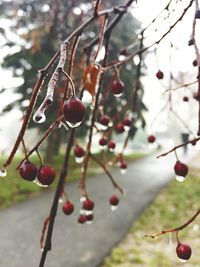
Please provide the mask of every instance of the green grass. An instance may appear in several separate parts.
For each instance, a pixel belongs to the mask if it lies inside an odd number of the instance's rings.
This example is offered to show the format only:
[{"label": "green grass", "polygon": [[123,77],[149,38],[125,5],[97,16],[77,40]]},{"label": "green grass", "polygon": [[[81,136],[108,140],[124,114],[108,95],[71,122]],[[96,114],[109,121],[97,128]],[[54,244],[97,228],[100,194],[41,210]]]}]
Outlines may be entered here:
[{"label": "green grass", "polygon": [[[16,167],[19,163],[21,158],[19,156],[14,159],[12,164],[7,168],[8,175],[4,178],[1,178],[0,183],[0,209],[7,207],[15,203],[26,199],[41,192],[48,190],[54,189],[57,183],[55,181],[50,188],[42,188],[32,182],[25,181],[21,179],[17,171],[16,172]],[[68,173],[67,182],[71,182],[80,178],[80,165],[76,163],[72,155],[69,162],[69,169]],[[103,171],[92,159],[90,161],[88,172],[88,177],[94,177],[98,173]],[[60,168],[61,170],[63,159],[63,155],[55,157],[54,161],[53,166],[56,170],[57,175],[57,179],[58,179]],[[145,156],[146,154],[139,152],[137,152],[125,157],[127,161],[132,161],[140,158]],[[104,158],[104,156],[101,152],[95,156],[102,160],[102,156],[106,162],[113,157],[113,153],[109,153],[108,158]],[[34,156],[29,159],[38,165],[40,164],[37,157]],[[6,158],[0,158],[0,167],[5,162]]]},{"label": "green grass", "polygon": [[[105,260],[105,262],[102,267],[173,267],[179,266],[190,267],[199,267],[200,251],[200,237],[198,227],[200,223],[200,218],[198,218],[190,225],[179,233],[179,237],[181,241],[190,244],[193,250],[193,254],[190,260],[186,263],[181,263],[177,257],[175,252],[176,244],[176,240],[174,235],[170,234],[163,235],[155,239],[147,238],[143,237],[147,234],[159,232],[163,229],[167,229],[176,227],[184,223],[199,209],[200,187],[200,177],[199,170],[191,169],[190,174],[184,182],[180,183],[174,180],[159,195],[153,203],[145,211],[139,219],[135,222],[127,235]],[[197,229],[193,228],[194,224]]]}]

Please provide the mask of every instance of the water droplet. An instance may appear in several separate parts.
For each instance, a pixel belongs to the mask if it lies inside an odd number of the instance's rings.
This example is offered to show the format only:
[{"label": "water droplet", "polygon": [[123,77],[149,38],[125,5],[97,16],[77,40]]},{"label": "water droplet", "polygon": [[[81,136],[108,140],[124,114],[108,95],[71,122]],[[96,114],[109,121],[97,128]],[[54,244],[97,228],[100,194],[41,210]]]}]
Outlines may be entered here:
[{"label": "water droplet", "polygon": [[6,177],[7,173],[5,169],[1,169],[0,172],[0,177]]},{"label": "water droplet", "polygon": [[111,120],[108,125],[110,127],[114,126],[113,125],[113,122]]},{"label": "water droplet", "polygon": [[44,250],[44,248],[40,248],[40,251],[43,252]]},{"label": "water droplet", "polygon": [[118,98],[122,96],[122,93],[118,94],[114,94],[115,97]]},{"label": "water droplet", "polygon": [[122,174],[126,174],[127,172],[127,170],[125,169],[120,169],[121,173]]},{"label": "water droplet", "polygon": [[112,205],[110,206],[111,210],[111,211],[115,211],[118,207],[118,205]]},{"label": "water droplet", "polygon": [[80,198],[80,202],[83,203],[86,199],[86,197],[84,196]]},{"label": "water droplet", "polygon": [[86,221],[86,224],[90,225],[94,222],[92,220],[90,221]]},{"label": "water droplet", "polygon": [[186,178],[182,176],[177,176],[179,175],[175,176],[175,179],[179,182],[184,182],[184,181]]},{"label": "water droplet", "polygon": [[85,215],[85,210],[83,209],[80,210],[80,215]]},{"label": "water droplet", "polygon": [[46,121],[46,117],[44,113],[42,112],[36,112],[33,117],[34,122],[39,123],[44,123],[42,122]]},{"label": "water droplet", "polygon": [[100,128],[99,126],[100,130],[105,131],[108,129],[108,126],[100,124]]},{"label": "water droplet", "polygon": [[89,210],[85,210],[85,215],[89,215],[93,214],[93,211]]},{"label": "water droplet", "polygon": [[113,148],[109,148],[110,153],[111,152],[114,152],[114,149]]},{"label": "water droplet", "polygon": [[181,264],[182,263],[186,263],[187,261],[188,260],[180,259]]},{"label": "water droplet", "polygon": [[72,123],[68,121],[66,121],[67,125],[71,128],[75,128],[81,125],[82,121],[74,123]]},{"label": "water droplet", "polygon": [[82,163],[84,158],[85,157],[75,157],[76,164],[77,163]]},{"label": "water droplet", "polygon": [[128,126],[124,125],[124,129],[127,133],[130,129],[130,126]]},{"label": "water droplet", "polygon": [[60,197],[59,200],[59,204],[62,204],[64,201],[62,197]]},{"label": "water droplet", "polygon": [[44,185],[40,183],[38,179],[36,178],[33,182],[39,186],[42,187],[48,187],[48,185]]}]

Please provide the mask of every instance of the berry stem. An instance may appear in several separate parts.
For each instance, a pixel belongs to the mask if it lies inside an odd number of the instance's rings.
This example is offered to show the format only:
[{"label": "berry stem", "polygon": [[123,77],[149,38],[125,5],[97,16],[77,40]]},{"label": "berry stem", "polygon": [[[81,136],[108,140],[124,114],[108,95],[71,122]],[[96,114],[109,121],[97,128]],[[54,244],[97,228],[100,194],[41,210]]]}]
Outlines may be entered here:
[{"label": "berry stem", "polygon": [[101,166],[101,167],[105,172],[109,178],[114,188],[118,189],[118,191],[122,194],[124,194],[124,190],[119,186],[111,174],[106,167],[100,160],[90,153],[90,157],[100,166]]},{"label": "berry stem", "polygon": [[36,150],[35,150],[40,161],[40,165],[42,166],[43,164],[43,160],[37,148]]},{"label": "berry stem", "polygon": [[65,75],[69,82],[71,86],[71,93],[74,98],[76,95],[74,84],[70,76],[63,70],[60,71]]},{"label": "berry stem", "polygon": [[[153,234],[146,234],[145,237],[148,237],[155,238],[161,235],[167,234],[168,233],[177,232],[184,229],[185,228],[195,220],[196,218],[200,213],[200,207],[195,214],[186,222],[180,226],[179,226],[175,228],[164,230],[161,231],[161,232]],[[177,240],[179,241],[178,238]]]},{"label": "berry stem", "polygon": [[184,146],[188,144],[191,144],[196,141],[196,142],[200,140],[200,137],[194,139],[192,140],[188,140],[190,141],[186,142],[174,147],[170,150],[164,153],[157,156],[157,158],[159,158],[165,156],[179,148]]}]

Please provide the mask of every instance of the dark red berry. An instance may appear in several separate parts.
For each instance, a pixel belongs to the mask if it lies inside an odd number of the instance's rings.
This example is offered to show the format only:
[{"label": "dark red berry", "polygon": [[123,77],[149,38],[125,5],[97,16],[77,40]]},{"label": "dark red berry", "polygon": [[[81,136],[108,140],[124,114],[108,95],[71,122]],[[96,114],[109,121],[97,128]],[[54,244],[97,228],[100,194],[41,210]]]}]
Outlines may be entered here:
[{"label": "dark red berry", "polygon": [[126,162],[125,161],[121,161],[123,162],[120,162],[120,168],[123,169],[127,169],[127,165],[128,166]]},{"label": "dark red berry", "polygon": [[116,145],[117,144],[113,141],[109,141],[108,146],[109,149],[115,149]]},{"label": "dark red berry", "polygon": [[149,135],[147,139],[149,143],[154,143],[156,138],[155,137],[154,135]]},{"label": "dark red berry", "polygon": [[83,157],[85,152],[83,148],[78,145],[76,145],[74,149],[74,153],[75,157],[81,158],[82,157]]},{"label": "dark red berry", "polygon": [[122,48],[120,51],[120,55],[127,56],[128,54],[128,49],[126,48]]},{"label": "dark red berry", "polygon": [[160,70],[158,70],[157,74],[156,72],[156,77],[159,79],[163,79],[164,75],[164,73]]},{"label": "dark red berry", "polygon": [[123,133],[125,129],[124,128],[124,124],[123,123],[119,123],[117,124],[115,129],[117,133]]},{"label": "dark red berry", "polygon": [[93,210],[94,208],[94,202],[91,200],[87,198],[83,203],[83,209],[88,210]]},{"label": "dark red berry", "polygon": [[194,147],[196,144],[196,140],[192,140],[191,143]]},{"label": "dark red berry", "polygon": [[195,68],[198,64],[198,61],[195,59],[192,63]]},{"label": "dark red berry", "polygon": [[179,161],[178,160],[174,166],[174,170],[176,175],[185,177],[187,175],[188,171],[188,166],[185,164]]},{"label": "dark red berry", "polygon": [[62,109],[63,111],[64,117],[66,121],[69,125],[71,127],[77,127],[81,124],[84,119],[85,114],[86,110],[85,106],[81,100],[76,97],[72,96],[64,102]]},{"label": "dark red berry", "polygon": [[193,94],[193,98],[197,100],[198,102],[200,99],[200,94],[198,92],[194,92]]},{"label": "dark red berry", "polygon": [[184,96],[183,99],[184,102],[188,102],[189,100],[190,99],[186,96]]},{"label": "dark red berry", "polygon": [[103,137],[99,140],[99,145],[102,146],[103,146],[107,145],[107,139]]},{"label": "dark red berry", "polygon": [[119,203],[119,199],[116,195],[112,195],[109,200],[110,204],[110,205],[115,206],[117,206]]},{"label": "dark red berry", "polygon": [[118,80],[114,80],[111,85],[111,90],[113,94],[117,96],[118,95],[120,95],[123,91],[124,87],[124,83],[122,81]]},{"label": "dark red berry", "polygon": [[86,222],[86,216],[82,214],[80,215],[79,216],[77,220],[78,223],[83,224]]},{"label": "dark red berry", "polygon": [[130,127],[131,125],[131,120],[128,118],[124,118],[122,122],[124,125],[125,126],[126,126]]},{"label": "dark red berry", "polygon": [[69,200],[67,201],[63,204],[63,205],[62,209],[65,214],[68,215],[72,214],[72,213],[74,210],[74,206]]},{"label": "dark red berry", "polygon": [[40,167],[38,172],[38,176],[37,177],[39,182],[44,185],[48,185],[52,184],[55,178],[56,174],[55,169],[49,166],[46,166],[44,165]]},{"label": "dark red berry", "polygon": [[104,115],[105,116],[101,116],[100,118],[100,122],[99,120],[100,124],[101,124],[105,126],[109,126],[108,125],[110,121],[110,118],[109,117]]},{"label": "dark red berry", "polygon": [[191,258],[192,251],[190,246],[186,244],[178,243],[176,249],[177,256],[181,259],[185,260],[189,260],[190,256]]},{"label": "dark red berry", "polygon": [[31,181],[35,180],[37,175],[38,170],[36,166],[32,163],[29,161],[27,160],[23,162],[19,169],[19,173],[20,175],[24,180]]},{"label": "dark red berry", "polygon": [[92,222],[94,218],[94,215],[92,214],[87,214],[89,215],[85,215],[85,216],[87,222]]},{"label": "dark red berry", "polygon": [[188,46],[190,46],[194,44],[194,40],[192,39],[191,38],[188,42]]}]

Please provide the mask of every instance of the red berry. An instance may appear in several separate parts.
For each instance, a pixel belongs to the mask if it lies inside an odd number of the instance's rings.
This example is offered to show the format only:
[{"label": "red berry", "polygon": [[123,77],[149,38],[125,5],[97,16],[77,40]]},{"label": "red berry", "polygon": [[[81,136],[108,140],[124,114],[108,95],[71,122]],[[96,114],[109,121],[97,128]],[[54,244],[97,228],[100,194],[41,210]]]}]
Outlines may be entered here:
[{"label": "red berry", "polygon": [[124,83],[122,81],[118,80],[114,80],[111,85],[111,90],[113,94],[117,96],[118,96],[119,94],[120,96],[123,91],[124,87]]},{"label": "red berry", "polygon": [[94,202],[91,200],[87,198],[83,203],[83,209],[88,210],[93,210],[94,208]]},{"label": "red berry", "polygon": [[103,139],[102,137],[99,141],[99,145],[102,146],[108,145],[107,144],[107,139],[103,137]]},{"label": "red berry", "polygon": [[195,59],[192,63],[195,68],[198,64],[198,61]]},{"label": "red berry", "polygon": [[109,149],[115,149],[116,145],[114,141],[109,141],[108,146]]},{"label": "red berry", "polygon": [[178,160],[174,166],[174,170],[176,174],[176,175],[185,177],[187,175],[188,171],[188,166],[185,164],[179,161]]},{"label": "red berry", "polygon": [[91,214],[85,215],[86,221],[88,222],[92,222],[94,218],[94,216],[91,212]]},{"label": "red berry", "polygon": [[124,118],[122,122],[124,125],[125,126],[126,126],[130,127],[131,125],[131,120],[128,118]]},{"label": "red berry", "polygon": [[191,258],[192,251],[190,246],[186,244],[184,244],[178,243],[176,249],[177,256],[181,259],[185,260],[189,260],[190,256]]},{"label": "red berry", "polygon": [[65,214],[68,215],[72,214],[72,213],[74,210],[74,206],[69,200],[67,201],[63,204],[63,205],[62,209]]},{"label": "red berry", "polygon": [[81,100],[76,97],[72,96],[70,98],[65,101],[62,108],[64,115],[64,117],[66,121],[70,127],[78,127],[82,122],[84,118],[86,110],[85,106]]},{"label": "red berry", "polygon": [[110,205],[115,206],[117,206],[119,203],[119,199],[116,195],[112,195],[109,200],[110,204]]},{"label": "red berry", "polygon": [[192,140],[191,143],[194,147],[196,144],[196,140]]},{"label": "red berry", "polygon": [[149,143],[154,143],[156,138],[155,137],[154,135],[149,135],[147,139]]},{"label": "red berry", "polygon": [[79,157],[79,158],[83,157],[85,152],[83,148],[78,145],[76,145],[74,149],[74,153],[75,157]]},{"label": "red berry", "polygon": [[38,170],[36,166],[32,163],[29,161],[27,160],[23,162],[19,169],[19,173],[20,175],[24,180],[31,181],[35,180],[35,179],[37,175]]},{"label": "red berry", "polygon": [[191,38],[188,42],[188,46],[190,46],[194,44],[194,40],[192,39]]},{"label": "red berry", "polygon": [[127,163],[125,161],[121,161],[123,162],[120,162],[120,168],[123,169],[127,169]]},{"label": "red berry", "polygon": [[156,77],[159,79],[163,79],[164,75],[164,73],[160,70],[158,70],[157,74],[156,72]]},{"label": "red berry", "polygon": [[122,48],[120,51],[120,55],[127,56],[128,54],[128,49],[126,48]]},{"label": "red berry", "polygon": [[53,167],[43,165],[43,166],[40,167],[38,173],[38,177],[37,177],[39,182],[44,185],[48,185],[52,184],[55,178],[56,174],[56,173]]},{"label": "red berry", "polygon": [[123,123],[119,123],[115,126],[117,127],[115,128],[117,133],[123,133],[124,131],[124,124]]},{"label": "red berry", "polygon": [[78,220],[77,218],[78,223],[83,224],[86,222],[86,216],[82,214],[80,216],[79,214]]},{"label": "red berry", "polygon": [[109,126],[108,125],[110,121],[110,118],[109,117],[104,115],[105,116],[101,116],[100,118],[100,122],[99,120],[100,124],[101,124],[105,126]]},{"label": "red berry", "polygon": [[183,99],[184,102],[188,102],[189,100],[190,99],[186,96],[184,96]]}]

